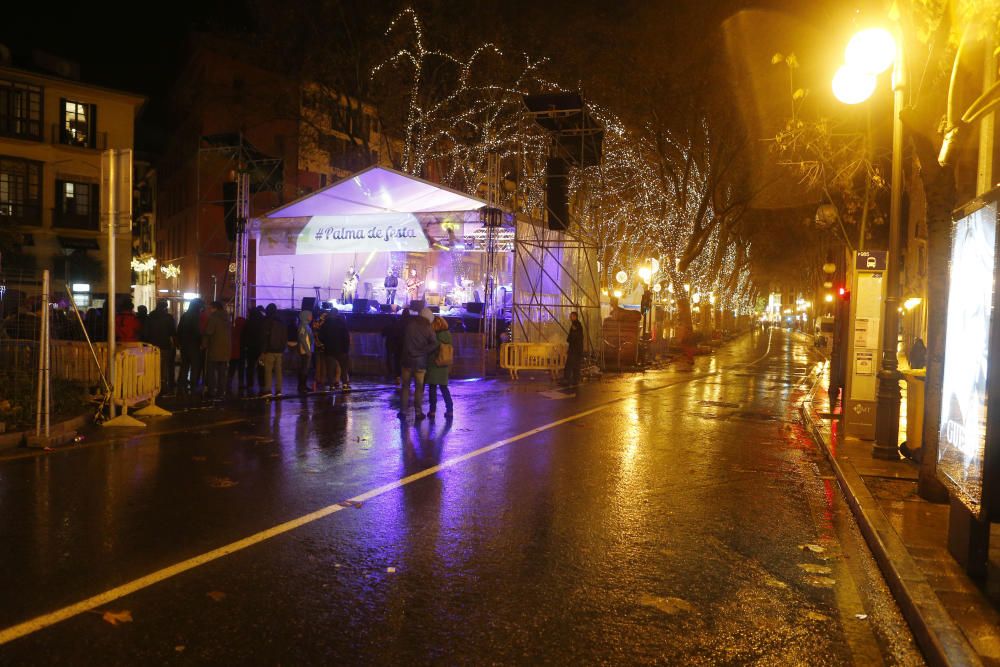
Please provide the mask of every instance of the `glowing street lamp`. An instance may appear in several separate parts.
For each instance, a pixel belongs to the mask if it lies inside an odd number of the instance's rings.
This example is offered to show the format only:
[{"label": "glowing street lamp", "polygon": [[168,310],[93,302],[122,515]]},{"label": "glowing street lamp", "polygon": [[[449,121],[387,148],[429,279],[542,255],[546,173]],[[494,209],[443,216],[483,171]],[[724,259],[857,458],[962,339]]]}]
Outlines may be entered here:
[{"label": "glowing street lamp", "polygon": [[894,95],[893,117],[889,244],[885,281],[887,286],[883,322],[883,343],[881,369],[878,375],[875,439],[872,454],[875,458],[898,460],[898,435],[900,398],[898,363],[896,354],[899,300],[899,266],[902,181],[903,125],[900,116],[904,105],[907,80],[901,40],[897,41],[888,31],[881,29],[870,29],[859,32],[851,39],[845,50],[846,65],[834,76],[833,86],[835,95],[844,103],[855,104],[865,100],[874,90],[873,80],[876,75],[892,66],[892,87]]},{"label": "glowing street lamp", "polygon": [[624,284],[628,279],[627,273],[623,270],[622,270],[617,273],[615,277],[616,281],[620,284]]},{"label": "glowing street lamp", "polygon": [[838,69],[834,76],[832,84],[834,95],[840,101],[849,105],[859,104],[865,101],[873,94],[877,83],[874,75],[861,69],[849,65],[845,65]]},{"label": "glowing street lamp", "polygon": [[646,266],[638,268],[638,274],[641,280],[648,285],[650,282],[652,276],[652,272],[650,268]]}]

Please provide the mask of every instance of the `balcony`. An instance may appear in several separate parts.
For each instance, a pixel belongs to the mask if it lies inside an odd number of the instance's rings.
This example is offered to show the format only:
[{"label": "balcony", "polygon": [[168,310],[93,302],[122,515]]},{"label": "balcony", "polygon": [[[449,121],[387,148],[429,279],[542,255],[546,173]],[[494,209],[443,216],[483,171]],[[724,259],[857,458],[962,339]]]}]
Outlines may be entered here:
[{"label": "balcony", "polygon": [[99,231],[99,213],[95,206],[89,213],[83,214],[64,211],[59,208],[53,208],[52,213],[53,227],[67,229],[73,229],[91,231]]},{"label": "balcony", "polygon": [[90,136],[85,136],[74,135],[58,124],[51,124],[50,131],[51,142],[56,145],[95,150],[106,150],[108,146],[108,132],[97,132]]},{"label": "balcony", "polygon": [[18,226],[41,226],[42,222],[41,213],[42,209],[40,205],[32,204],[0,203],[0,224]]}]

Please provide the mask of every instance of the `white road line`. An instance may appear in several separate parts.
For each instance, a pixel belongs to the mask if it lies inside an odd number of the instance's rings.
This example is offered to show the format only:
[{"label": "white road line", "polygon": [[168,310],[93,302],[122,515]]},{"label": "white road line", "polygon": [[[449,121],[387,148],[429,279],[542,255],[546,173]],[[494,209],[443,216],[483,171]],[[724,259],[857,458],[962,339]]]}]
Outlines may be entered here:
[{"label": "white road line", "polygon": [[344,509],[347,503],[360,503],[371,499],[497,449],[559,426],[608,409],[635,396],[653,392],[706,377],[713,373],[703,373],[621,397],[562,419],[543,425],[459,456],[448,459],[440,464],[368,491],[340,503],[330,505],[224,546],[159,570],[71,605],[7,628],[0,631],[0,646],[111,602],[198,567],[321,519]]}]

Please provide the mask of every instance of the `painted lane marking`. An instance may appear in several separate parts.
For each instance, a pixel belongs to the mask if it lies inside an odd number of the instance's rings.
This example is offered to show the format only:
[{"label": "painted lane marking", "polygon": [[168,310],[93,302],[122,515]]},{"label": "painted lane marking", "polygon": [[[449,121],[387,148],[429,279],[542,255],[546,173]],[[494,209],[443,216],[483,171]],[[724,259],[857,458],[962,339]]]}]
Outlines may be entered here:
[{"label": "painted lane marking", "polygon": [[451,458],[435,466],[383,485],[343,501],[338,502],[226,545],[159,570],[76,603],[7,628],[0,630],[0,646],[139,591],[193,569],[250,547],[331,515],[348,507],[353,503],[361,503],[505,446],[608,409],[638,396],[709,377],[718,372],[696,374],[665,384],[638,391],[572,415],[495,442],[465,454]]}]

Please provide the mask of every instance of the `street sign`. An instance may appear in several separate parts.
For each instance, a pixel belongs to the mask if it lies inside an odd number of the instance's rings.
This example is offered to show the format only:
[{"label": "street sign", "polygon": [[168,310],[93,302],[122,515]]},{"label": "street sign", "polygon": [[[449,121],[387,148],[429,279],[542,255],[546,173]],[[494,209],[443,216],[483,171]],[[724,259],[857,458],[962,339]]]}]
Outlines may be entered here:
[{"label": "street sign", "polygon": [[886,270],[887,266],[887,251],[879,250],[869,250],[867,251],[857,251],[855,258],[855,269],[859,271],[869,271],[882,272]]},{"label": "street sign", "polygon": [[116,201],[117,215],[116,234],[131,234],[132,220],[133,190],[133,150],[120,150],[118,151],[102,151],[101,156],[100,209],[100,228],[102,232],[107,230],[108,221],[111,217],[109,196],[112,185],[110,181],[112,172],[110,161],[115,159],[115,167],[113,171],[115,175]]},{"label": "street sign", "polygon": [[877,372],[881,356],[882,320],[884,313],[885,282],[884,278],[887,259],[886,251],[857,251],[855,255],[854,268],[851,285],[852,298],[850,302],[847,375],[845,390],[845,431],[847,435],[873,441],[875,434]]}]

